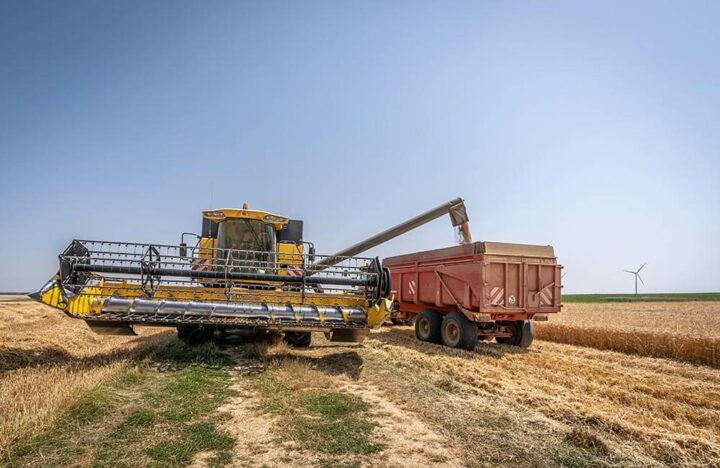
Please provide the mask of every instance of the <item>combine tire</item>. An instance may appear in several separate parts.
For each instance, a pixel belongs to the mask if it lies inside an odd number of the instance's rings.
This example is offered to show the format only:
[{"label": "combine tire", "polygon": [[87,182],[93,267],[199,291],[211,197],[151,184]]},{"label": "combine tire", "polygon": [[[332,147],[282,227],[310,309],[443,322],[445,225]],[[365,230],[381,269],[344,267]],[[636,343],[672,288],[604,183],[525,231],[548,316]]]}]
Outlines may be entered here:
[{"label": "combine tire", "polygon": [[295,332],[289,331],[284,333],[283,340],[290,346],[296,348],[308,348],[311,343],[311,332]]},{"label": "combine tire", "polygon": [[283,334],[279,332],[275,331],[268,331],[265,337],[269,345],[276,345],[280,343],[283,339]]},{"label": "combine tire", "polygon": [[434,343],[442,343],[441,330],[442,316],[437,312],[431,309],[426,309],[419,313],[415,320],[415,332],[418,340]]},{"label": "combine tire", "polygon": [[177,330],[178,338],[189,346],[197,346],[211,340],[214,335],[214,330],[210,328],[194,325],[178,325]]},{"label": "combine tire", "polygon": [[459,348],[467,350],[474,350],[478,341],[478,327],[476,323],[470,320],[460,312],[451,312],[444,317],[441,327],[441,333],[443,344],[452,348]]},{"label": "combine tire", "polygon": [[516,346],[523,348],[528,348],[534,340],[534,324],[528,320],[520,321],[506,322],[505,325],[509,325],[513,329],[513,334],[511,337],[503,338],[495,338],[498,343]]}]

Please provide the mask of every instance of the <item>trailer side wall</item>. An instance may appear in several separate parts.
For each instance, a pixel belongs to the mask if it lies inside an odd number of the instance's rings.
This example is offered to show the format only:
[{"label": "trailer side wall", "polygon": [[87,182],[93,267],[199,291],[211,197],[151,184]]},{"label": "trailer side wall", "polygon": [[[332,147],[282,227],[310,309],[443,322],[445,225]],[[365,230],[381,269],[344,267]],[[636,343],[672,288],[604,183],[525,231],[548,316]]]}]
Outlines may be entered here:
[{"label": "trailer side wall", "polygon": [[552,247],[488,242],[477,243],[386,258],[383,264],[391,270],[393,287],[396,291],[396,305],[400,312],[414,314],[426,309],[432,309],[444,313],[459,310],[476,321],[513,320],[530,320],[537,314],[555,313],[561,310],[561,266],[557,264]]}]

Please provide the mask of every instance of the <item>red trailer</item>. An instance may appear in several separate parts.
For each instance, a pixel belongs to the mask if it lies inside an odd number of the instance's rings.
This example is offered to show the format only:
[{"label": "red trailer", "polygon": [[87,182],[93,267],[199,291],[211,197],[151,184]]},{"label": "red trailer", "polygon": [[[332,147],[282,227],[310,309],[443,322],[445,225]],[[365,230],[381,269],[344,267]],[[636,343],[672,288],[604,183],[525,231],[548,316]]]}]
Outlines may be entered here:
[{"label": "red trailer", "polygon": [[531,320],[547,320],[546,314],[559,312],[561,308],[561,267],[557,262],[552,246],[545,246],[491,242],[476,242],[469,244],[385,258],[383,265],[391,270],[393,288],[396,294],[394,320],[405,320],[415,318],[415,331],[418,339],[458,348],[473,349],[478,340],[495,338],[497,342],[528,348],[534,336],[534,327]]}]

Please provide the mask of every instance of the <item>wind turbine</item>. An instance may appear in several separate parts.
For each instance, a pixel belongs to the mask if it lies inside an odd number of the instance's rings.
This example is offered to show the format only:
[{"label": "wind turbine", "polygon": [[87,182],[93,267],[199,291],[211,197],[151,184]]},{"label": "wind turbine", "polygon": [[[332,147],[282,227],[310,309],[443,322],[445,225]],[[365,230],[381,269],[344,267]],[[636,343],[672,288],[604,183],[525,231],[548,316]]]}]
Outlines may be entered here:
[{"label": "wind turbine", "polygon": [[635,295],[637,295],[638,291],[638,287],[637,283],[638,278],[644,287],[644,283],[639,273],[643,269],[646,264],[647,263],[643,263],[643,265],[635,271],[626,270],[622,270],[622,271],[635,275]]}]

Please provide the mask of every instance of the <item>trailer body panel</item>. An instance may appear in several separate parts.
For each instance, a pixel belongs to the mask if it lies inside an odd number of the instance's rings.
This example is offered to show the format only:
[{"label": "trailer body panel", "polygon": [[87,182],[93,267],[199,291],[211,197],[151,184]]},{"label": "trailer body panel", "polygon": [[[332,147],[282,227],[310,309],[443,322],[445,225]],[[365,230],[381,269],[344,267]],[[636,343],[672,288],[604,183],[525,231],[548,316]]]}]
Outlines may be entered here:
[{"label": "trailer body panel", "polygon": [[529,320],[538,314],[557,313],[561,308],[561,270],[551,246],[545,246],[491,242],[475,242],[475,243],[419,252],[386,258],[382,265],[390,269],[395,297],[395,306],[400,313],[412,316],[428,308],[444,314],[458,310],[474,321],[482,322],[489,321]]}]

